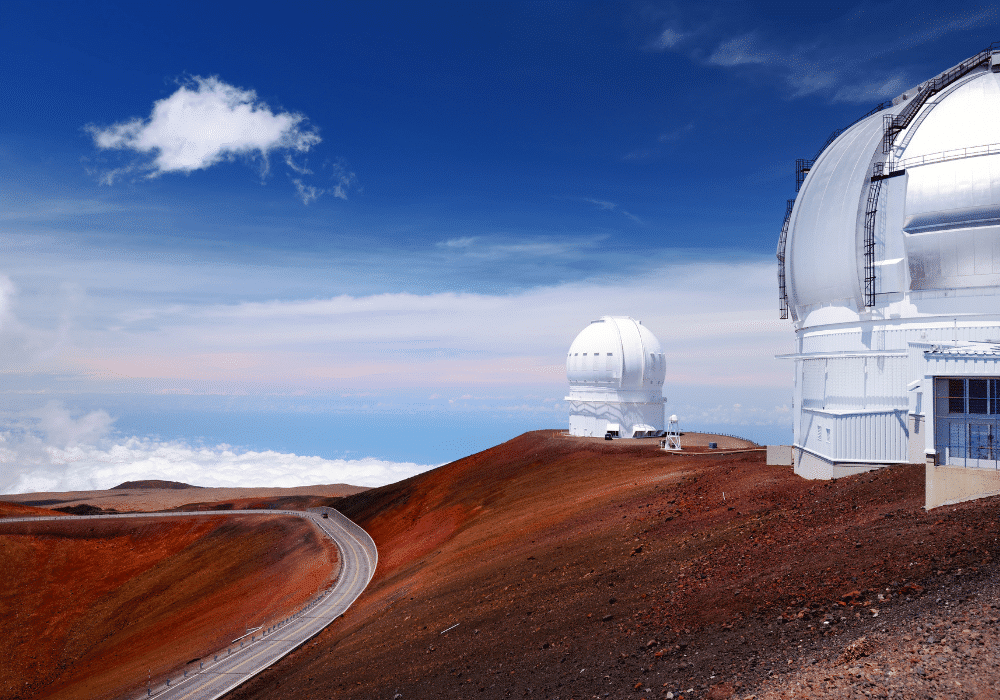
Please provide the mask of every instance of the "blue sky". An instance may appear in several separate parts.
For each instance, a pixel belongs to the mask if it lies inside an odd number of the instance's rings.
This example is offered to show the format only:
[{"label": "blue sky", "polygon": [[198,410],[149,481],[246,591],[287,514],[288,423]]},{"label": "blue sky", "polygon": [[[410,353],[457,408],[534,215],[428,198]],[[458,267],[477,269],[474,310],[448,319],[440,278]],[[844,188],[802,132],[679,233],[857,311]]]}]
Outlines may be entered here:
[{"label": "blue sky", "polygon": [[231,468],[227,482],[384,481],[488,446],[528,429],[566,425],[564,351],[589,320],[608,313],[637,316],[663,341],[671,360],[664,392],[685,426],[784,442],[790,437],[791,368],[772,357],[791,348],[791,326],[777,319],[774,249],[786,198],[793,196],[793,159],[812,156],[832,130],[1000,38],[994,7],[929,3],[796,4],[780,3],[393,3],[173,4],[168,11],[137,3],[3,3],[0,8],[6,108],[0,115],[0,372],[0,491],[113,485],[122,474],[207,482]]}]

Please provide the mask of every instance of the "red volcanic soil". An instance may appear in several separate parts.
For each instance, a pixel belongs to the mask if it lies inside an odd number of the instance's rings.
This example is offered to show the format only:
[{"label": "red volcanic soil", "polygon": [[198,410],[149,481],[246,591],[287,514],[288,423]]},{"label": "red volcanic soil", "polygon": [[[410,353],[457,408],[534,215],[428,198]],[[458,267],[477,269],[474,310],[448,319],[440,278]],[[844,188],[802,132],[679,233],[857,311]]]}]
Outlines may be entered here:
[{"label": "red volcanic soil", "polygon": [[[185,485],[174,482],[147,481],[143,482],[128,482],[106,490],[71,492],[52,492],[2,495],[0,499],[13,503],[46,508],[74,508],[80,505],[101,510],[93,512],[145,512],[178,509],[187,505],[189,510],[206,509],[210,506],[226,508],[224,504],[229,503],[229,508],[237,507],[235,504],[264,503],[269,508],[280,502],[298,503],[297,508],[309,507],[324,497],[337,497],[354,494],[366,490],[366,488],[340,484],[282,488],[256,487],[179,487]],[[178,485],[164,489],[164,483]],[[133,484],[147,484],[138,487]],[[240,505],[238,507],[257,507]]]},{"label": "red volcanic soil", "polygon": [[63,515],[60,513],[55,513],[46,509],[14,503],[0,501],[0,518],[41,516],[46,517],[57,515]]},{"label": "red volcanic soil", "polygon": [[223,649],[249,626],[265,625],[290,614],[333,577],[336,566],[336,549],[307,522],[291,516],[257,515],[107,520],[81,520],[69,517],[57,522],[0,523],[0,698],[116,698],[145,686],[148,671],[156,678]]},{"label": "red volcanic soil", "polygon": [[803,481],[786,467],[766,467],[763,451],[666,454],[654,442],[572,438],[540,430],[402,482],[337,500],[334,505],[369,531],[381,552],[375,579],[353,608],[310,643],[233,693],[238,699],[366,698],[560,698],[747,697],[769,677],[785,674],[814,658],[837,657],[847,644],[870,632],[891,633],[885,622],[915,615],[958,578],[971,584],[996,574],[998,497],[924,512],[922,467],[903,465],[829,482]]}]

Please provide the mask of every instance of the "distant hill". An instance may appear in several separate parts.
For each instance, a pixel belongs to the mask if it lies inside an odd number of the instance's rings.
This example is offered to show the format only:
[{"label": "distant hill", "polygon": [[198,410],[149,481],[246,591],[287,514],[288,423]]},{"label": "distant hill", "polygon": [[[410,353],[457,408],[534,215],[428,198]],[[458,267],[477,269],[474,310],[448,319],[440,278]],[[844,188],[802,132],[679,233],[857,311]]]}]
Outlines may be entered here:
[{"label": "distant hill", "polygon": [[139,489],[195,489],[204,487],[195,486],[180,482],[161,480],[142,480],[138,481],[128,481],[111,488],[110,490]]}]

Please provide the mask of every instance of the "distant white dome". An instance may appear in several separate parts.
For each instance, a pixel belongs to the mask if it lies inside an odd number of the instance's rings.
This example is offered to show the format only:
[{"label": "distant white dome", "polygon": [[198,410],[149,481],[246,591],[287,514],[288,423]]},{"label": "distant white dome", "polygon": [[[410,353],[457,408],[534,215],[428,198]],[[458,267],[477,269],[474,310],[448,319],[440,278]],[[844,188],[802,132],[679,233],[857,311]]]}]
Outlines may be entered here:
[{"label": "distant white dome", "polygon": [[570,435],[602,436],[609,432],[615,437],[647,436],[664,432],[664,420],[662,388],[665,377],[665,359],[661,345],[655,336],[637,320],[626,316],[605,316],[584,328],[572,343],[567,356],[567,375],[570,386]]},{"label": "distant white dome", "polygon": [[606,316],[592,322],[578,335],[570,347],[567,358],[567,377],[572,387],[589,388],[606,388],[614,390],[641,391],[661,387],[665,377],[665,361],[661,345],[655,336],[637,320],[626,316]]}]

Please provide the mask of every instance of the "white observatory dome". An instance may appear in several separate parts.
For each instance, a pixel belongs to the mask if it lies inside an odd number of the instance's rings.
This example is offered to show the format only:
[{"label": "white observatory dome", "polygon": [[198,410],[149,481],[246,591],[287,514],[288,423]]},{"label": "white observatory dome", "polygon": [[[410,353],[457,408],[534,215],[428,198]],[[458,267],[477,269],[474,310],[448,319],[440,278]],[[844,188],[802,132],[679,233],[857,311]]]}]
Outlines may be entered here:
[{"label": "white observatory dome", "polygon": [[797,161],[798,196],[790,201],[779,244],[779,293],[783,317],[791,314],[796,334],[794,439],[796,472],[811,477],[834,477],[899,462],[969,463],[987,453],[975,450],[976,441],[993,446],[993,431],[1000,433],[1000,350],[984,343],[1000,340],[1000,118],[1000,54],[989,49],[902,94],[833,137],[814,159]]},{"label": "white observatory dome", "polygon": [[[888,296],[912,289],[996,288],[1000,278],[1000,250],[994,263],[993,242],[1000,215],[1000,133],[1000,74],[981,68],[955,80],[922,105],[906,129],[896,133],[890,150],[883,154],[886,115],[899,116],[924,90],[908,90],[907,98],[854,124],[825,149],[809,168],[789,220],[785,253],[788,301],[796,319],[806,324],[858,320],[859,314],[890,301]],[[883,174],[900,173],[883,179],[878,201],[867,206],[875,164],[882,164]],[[874,256],[866,261],[865,218],[870,209],[874,209]],[[921,238],[917,236],[960,229],[970,230],[967,235]],[[905,316],[921,315],[917,307],[906,305],[895,310]],[[874,289],[866,289],[866,279],[874,276]],[[874,291],[876,304],[867,298]]]},{"label": "white observatory dome", "polygon": [[602,435],[609,433],[622,437],[644,436],[663,433],[664,425],[662,387],[665,376],[665,360],[661,345],[654,335],[637,320],[624,316],[605,316],[587,326],[573,341],[567,356],[567,375],[570,385],[570,435]]}]

